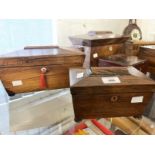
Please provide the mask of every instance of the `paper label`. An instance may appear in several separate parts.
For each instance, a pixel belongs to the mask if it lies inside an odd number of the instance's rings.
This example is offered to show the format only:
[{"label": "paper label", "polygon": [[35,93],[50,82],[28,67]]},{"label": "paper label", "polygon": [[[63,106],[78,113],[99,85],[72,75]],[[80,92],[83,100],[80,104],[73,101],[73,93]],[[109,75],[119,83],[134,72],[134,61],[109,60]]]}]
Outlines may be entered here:
[{"label": "paper label", "polygon": [[16,80],[18,81],[12,81],[12,85],[15,86],[13,87],[23,85],[22,81],[20,80]]},{"label": "paper label", "polygon": [[98,57],[98,53],[94,53],[93,56],[93,58],[97,58]]},{"label": "paper label", "polygon": [[121,83],[120,79],[117,77],[102,77],[102,79],[103,83],[108,84]]},{"label": "paper label", "polygon": [[143,98],[145,97],[141,96],[135,96],[137,97],[132,97],[131,102],[132,103],[142,103],[143,102]]},{"label": "paper label", "polygon": [[85,75],[84,74],[82,71],[81,73],[77,73],[76,79],[77,78],[81,78]]}]

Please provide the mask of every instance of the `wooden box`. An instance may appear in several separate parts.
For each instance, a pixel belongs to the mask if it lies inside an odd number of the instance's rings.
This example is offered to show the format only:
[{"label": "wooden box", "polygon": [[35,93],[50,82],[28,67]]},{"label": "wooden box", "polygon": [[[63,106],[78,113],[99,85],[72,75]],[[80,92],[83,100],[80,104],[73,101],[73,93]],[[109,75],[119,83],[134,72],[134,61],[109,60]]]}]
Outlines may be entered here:
[{"label": "wooden box", "polygon": [[75,116],[75,120],[78,121],[82,119],[87,119],[107,117],[133,116],[137,116],[142,115],[152,96],[155,89],[155,82],[147,77],[142,73],[135,68],[131,66],[129,67],[94,67],[90,69],[70,69],[70,77],[71,91]]},{"label": "wooden box", "polygon": [[125,67],[132,66],[136,68],[142,72],[146,74],[147,72],[147,60],[138,58],[137,56],[127,56],[123,54],[117,54],[115,55],[109,56],[105,58],[101,59],[99,59],[99,67],[107,67],[116,66]]},{"label": "wooden box", "polygon": [[55,48],[37,49],[33,48],[16,51],[5,55],[1,55],[0,58],[0,78],[2,81],[6,89],[9,94],[22,93],[27,92],[38,91],[48,89],[56,89],[69,87],[69,68],[74,66],[75,67],[81,67],[83,66],[84,58],[85,57],[83,52],[77,50],[71,49],[64,49],[57,47],[53,47]]},{"label": "wooden box", "polygon": [[84,51],[86,55],[86,58],[84,63],[84,67],[97,66],[98,66],[98,60],[100,57],[104,57],[118,53],[124,52],[124,43],[130,38],[127,36],[122,35],[118,35],[111,33],[99,34],[97,33],[92,35],[86,34],[88,35],[83,35],[73,36],[69,37],[73,45],[79,45],[84,47],[85,49]]}]

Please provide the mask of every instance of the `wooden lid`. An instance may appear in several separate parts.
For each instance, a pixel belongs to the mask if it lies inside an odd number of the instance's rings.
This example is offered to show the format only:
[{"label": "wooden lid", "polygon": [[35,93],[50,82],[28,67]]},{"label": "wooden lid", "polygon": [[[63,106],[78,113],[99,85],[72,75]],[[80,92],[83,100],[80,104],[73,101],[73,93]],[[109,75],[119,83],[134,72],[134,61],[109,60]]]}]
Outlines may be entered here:
[{"label": "wooden lid", "polygon": [[88,35],[89,34],[81,35],[73,36],[69,37],[69,38],[74,45],[79,45],[92,47],[105,45],[119,43],[123,43],[129,39],[129,36],[122,35],[118,35],[110,33],[104,33],[106,34],[102,34]]},{"label": "wooden lid", "polygon": [[79,55],[83,55],[83,54],[80,50],[71,48],[59,48],[55,47],[57,48],[41,49],[25,49],[19,50],[12,52],[6,54],[0,55],[0,58],[13,58],[28,57],[50,57],[48,56],[53,57],[66,56]]},{"label": "wooden lid", "polygon": [[[49,64],[61,64],[61,65],[70,63],[74,63],[74,61],[72,61],[73,57],[83,56],[84,58],[84,53],[77,49],[69,48],[56,48],[58,47],[50,49],[25,49],[16,51],[2,55],[0,55],[0,67],[18,66],[31,66]],[[42,61],[42,64],[40,64],[41,62],[39,61]],[[75,58],[74,59],[75,61]]]},{"label": "wooden lid", "polygon": [[[127,93],[138,92],[150,92],[155,90],[155,82],[152,80],[148,78],[142,73],[133,67],[94,67],[89,70],[90,71],[84,69],[79,71],[80,70],[72,69],[70,71],[70,75],[71,93],[74,94],[99,94],[117,93],[122,93],[129,92]],[[115,81],[110,83],[106,83],[106,80],[110,78],[111,81],[111,77],[114,78],[116,77]],[[82,76],[82,72],[84,73],[82,78],[80,75]],[[120,80],[120,83],[117,81]]]}]

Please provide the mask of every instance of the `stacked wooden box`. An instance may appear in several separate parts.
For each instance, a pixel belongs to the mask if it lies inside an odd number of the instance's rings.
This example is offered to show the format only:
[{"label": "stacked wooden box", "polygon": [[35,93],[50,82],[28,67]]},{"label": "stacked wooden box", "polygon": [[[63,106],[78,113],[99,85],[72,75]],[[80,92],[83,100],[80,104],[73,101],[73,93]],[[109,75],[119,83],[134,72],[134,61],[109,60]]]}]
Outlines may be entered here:
[{"label": "stacked wooden box", "polygon": [[118,35],[111,33],[107,33],[103,34],[98,34],[88,35],[90,34],[74,36],[69,37],[73,45],[79,45],[84,47],[84,52],[86,56],[85,62],[84,65],[86,67],[94,66],[98,66],[98,62],[99,58],[101,58],[109,56],[115,54],[124,52],[124,43],[130,38],[127,36],[122,35]]}]

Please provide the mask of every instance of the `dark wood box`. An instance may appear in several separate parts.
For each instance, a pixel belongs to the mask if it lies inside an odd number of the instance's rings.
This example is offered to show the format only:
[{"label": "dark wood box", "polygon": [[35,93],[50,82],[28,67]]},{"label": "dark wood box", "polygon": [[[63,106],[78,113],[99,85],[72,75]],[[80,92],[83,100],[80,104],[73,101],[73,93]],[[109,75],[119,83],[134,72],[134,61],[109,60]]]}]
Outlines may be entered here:
[{"label": "dark wood box", "polygon": [[9,94],[20,93],[28,92],[37,91],[48,89],[56,89],[69,87],[69,68],[74,66],[75,67],[81,67],[83,66],[84,58],[85,57],[83,52],[79,51],[76,49],[64,49],[57,47],[54,47],[43,49],[39,48],[38,49],[32,48],[30,48],[13,52],[5,55],[1,55],[0,58],[0,78]]},{"label": "dark wood box", "polygon": [[85,50],[84,51],[86,55],[86,57],[84,65],[86,67],[94,66],[98,66],[98,60],[100,57],[104,57],[118,53],[120,53],[124,52],[124,43],[130,38],[127,36],[122,35],[118,35],[111,33],[106,33],[104,34],[95,34],[91,35],[87,34],[85,35],[81,35],[73,36],[69,37],[73,45],[78,45],[83,46]]},{"label": "dark wood box", "polygon": [[131,67],[96,67],[89,69],[70,69],[70,77],[71,91],[75,116],[76,121],[83,119],[97,118],[108,117],[133,116],[137,116],[142,115],[152,96],[155,89],[155,82],[152,80],[146,77],[143,73],[139,71],[135,68],[130,66]]},{"label": "dark wood box", "polygon": [[147,69],[148,65],[147,60],[138,58],[137,56],[127,56],[124,54],[118,54],[110,56],[109,56],[105,58],[99,59],[99,65],[97,66],[102,67],[109,67],[116,66],[125,67],[132,66],[136,68],[142,72],[146,74],[147,73]]}]

